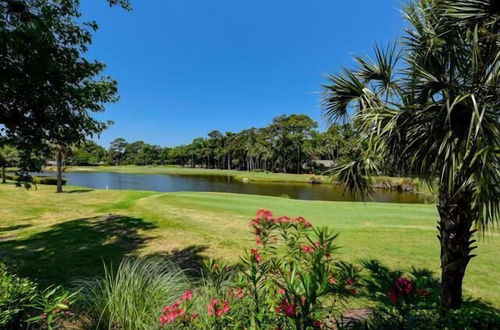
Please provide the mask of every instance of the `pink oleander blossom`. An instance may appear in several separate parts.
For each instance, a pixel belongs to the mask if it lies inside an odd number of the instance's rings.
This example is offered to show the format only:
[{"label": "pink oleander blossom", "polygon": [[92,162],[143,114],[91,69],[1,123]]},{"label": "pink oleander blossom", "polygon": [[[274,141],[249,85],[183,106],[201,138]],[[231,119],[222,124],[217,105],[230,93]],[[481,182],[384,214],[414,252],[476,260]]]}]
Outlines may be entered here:
[{"label": "pink oleander blossom", "polygon": [[215,298],[210,300],[209,304],[207,306],[207,311],[209,316],[215,316],[219,318],[226,314],[230,311],[230,306],[228,301],[225,301],[221,302],[217,299]]},{"label": "pink oleander blossom", "polygon": [[181,297],[181,300],[187,301],[191,300],[193,296],[193,291],[191,290],[189,290],[185,292],[184,293]]}]

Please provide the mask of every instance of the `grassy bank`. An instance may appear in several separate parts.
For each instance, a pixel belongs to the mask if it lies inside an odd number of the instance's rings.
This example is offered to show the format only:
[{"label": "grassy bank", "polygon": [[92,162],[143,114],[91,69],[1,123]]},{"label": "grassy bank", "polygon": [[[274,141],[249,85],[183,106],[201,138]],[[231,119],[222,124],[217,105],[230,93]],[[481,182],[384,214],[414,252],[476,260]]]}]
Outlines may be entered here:
[{"label": "grassy bank", "polygon": [[[283,182],[306,183],[310,183],[311,174],[293,174],[281,173],[259,172],[253,172],[230,170],[195,168],[172,166],[139,166],[131,165],[129,166],[70,166],[66,168],[66,171],[71,172],[103,172],[124,173],[147,174],[191,175],[193,176],[200,175],[231,176],[236,179],[239,180],[247,179],[248,181],[275,182]],[[324,176],[317,176],[325,182],[328,182],[328,177]]]},{"label": "grassy bank", "polygon": [[[437,212],[433,205],[306,201],[261,196],[218,193],[162,193],[134,191],[93,190],[69,186],[64,194],[55,194],[52,186],[39,186],[37,190],[28,191],[9,185],[0,185],[0,200],[3,206],[0,210],[0,255],[16,264],[19,272],[47,284],[68,282],[78,277],[100,274],[103,261],[117,263],[125,255],[135,254],[146,255],[153,254],[169,257],[187,267],[198,262],[202,255],[225,258],[235,262],[243,249],[253,245],[247,223],[258,208],[267,208],[279,215],[304,216],[316,225],[329,226],[340,233],[338,243],[341,247],[339,256],[353,261],[370,257],[379,259],[392,266],[406,268],[412,265],[439,270],[439,249],[435,227]],[[500,241],[499,233],[494,233],[491,238],[480,241],[477,258],[472,259],[465,281],[466,293],[491,301],[500,307],[500,270],[496,265]]]}]

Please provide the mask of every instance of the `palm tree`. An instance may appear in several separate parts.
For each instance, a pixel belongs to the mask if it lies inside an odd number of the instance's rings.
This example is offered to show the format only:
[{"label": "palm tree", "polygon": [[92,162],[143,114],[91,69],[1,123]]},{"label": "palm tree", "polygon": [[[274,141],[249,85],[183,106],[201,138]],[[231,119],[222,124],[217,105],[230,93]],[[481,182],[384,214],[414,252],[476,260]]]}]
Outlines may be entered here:
[{"label": "palm tree", "polygon": [[343,181],[352,191],[369,191],[370,175],[377,174],[381,160],[395,162],[404,174],[421,178],[438,188],[439,201],[437,206],[439,211],[438,236],[441,248],[441,268],[442,306],[448,309],[460,307],[462,300],[462,282],[468,263],[475,256],[470,252],[475,248],[473,236],[476,230],[484,231],[498,220],[500,202],[500,2],[496,0],[419,0],[404,9],[409,24],[400,50],[392,45],[384,49],[375,47],[375,59],[355,57],[359,68],[330,76],[325,88],[324,101],[325,116],[331,122],[351,116],[363,135],[369,139],[369,152],[358,159],[336,166],[337,180]]}]

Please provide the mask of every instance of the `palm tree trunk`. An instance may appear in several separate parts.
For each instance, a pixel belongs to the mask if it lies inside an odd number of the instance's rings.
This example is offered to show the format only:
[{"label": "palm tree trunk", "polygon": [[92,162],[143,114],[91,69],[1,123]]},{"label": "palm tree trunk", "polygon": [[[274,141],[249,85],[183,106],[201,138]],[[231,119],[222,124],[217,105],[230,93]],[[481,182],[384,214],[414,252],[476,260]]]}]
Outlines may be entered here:
[{"label": "palm tree trunk", "polygon": [[467,265],[472,257],[475,257],[469,253],[476,247],[470,247],[476,240],[472,240],[472,236],[476,230],[471,230],[474,218],[472,211],[472,194],[469,192],[464,192],[452,195],[441,190],[438,208],[440,219],[438,227],[439,233],[438,237],[441,247],[441,306],[447,309],[456,309],[460,307],[462,302],[462,284]]},{"label": "palm tree trunk", "polygon": [[56,156],[57,176],[57,187],[56,192],[59,193],[63,192],[62,183],[62,161],[63,155],[62,151],[60,147],[58,147],[57,150]]},{"label": "palm tree trunk", "polygon": [[4,165],[2,165],[2,174],[1,172],[2,178],[2,184],[5,184],[6,182],[6,166]]}]

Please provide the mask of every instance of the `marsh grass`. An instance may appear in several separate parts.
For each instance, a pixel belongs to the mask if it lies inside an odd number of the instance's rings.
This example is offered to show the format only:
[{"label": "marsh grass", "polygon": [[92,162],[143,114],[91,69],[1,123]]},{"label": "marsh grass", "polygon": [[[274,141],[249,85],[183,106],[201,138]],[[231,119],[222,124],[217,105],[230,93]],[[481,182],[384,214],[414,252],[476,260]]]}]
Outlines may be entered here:
[{"label": "marsh grass", "polygon": [[85,316],[84,324],[87,329],[154,329],[158,327],[158,318],[161,313],[162,307],[170,303],[180,296],[187,287],[188,282],[183,272],[170,262],[156,258],[125,258],[115,271],[112,266],[105,266],[104,276],[92,279],[78,281],[76,285],[82,288],[82,296],[81,301],[83,312]]}]

